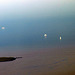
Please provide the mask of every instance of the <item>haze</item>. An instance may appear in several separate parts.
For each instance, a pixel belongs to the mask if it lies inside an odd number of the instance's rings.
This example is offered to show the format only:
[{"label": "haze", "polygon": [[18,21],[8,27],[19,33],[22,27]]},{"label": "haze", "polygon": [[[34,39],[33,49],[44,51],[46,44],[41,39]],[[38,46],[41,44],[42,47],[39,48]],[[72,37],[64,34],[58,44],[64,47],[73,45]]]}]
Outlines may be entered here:
[{"label": "haze", "polygon": [[[75,44],[75,33],[74,35],[75,29],[74,30],[75,26],[75,1],[73,0],[0,0],[0,29],[1,27],[5,27],[5,28],[3,31],[1,28],[0,35],[0,44],[1,46],[12,45],[16,45],[14,44],[19,45],[17,44],[24,45],[40,45],[38,44],[45,45],[50,45],[55,44],[55,45],[59,43],[59,38],[61,35],[62,39],[62,43],[65,44],[65,43],[68,44]],[[46,39],[45,40],[43,35],[46,33],[48,35]]]}]

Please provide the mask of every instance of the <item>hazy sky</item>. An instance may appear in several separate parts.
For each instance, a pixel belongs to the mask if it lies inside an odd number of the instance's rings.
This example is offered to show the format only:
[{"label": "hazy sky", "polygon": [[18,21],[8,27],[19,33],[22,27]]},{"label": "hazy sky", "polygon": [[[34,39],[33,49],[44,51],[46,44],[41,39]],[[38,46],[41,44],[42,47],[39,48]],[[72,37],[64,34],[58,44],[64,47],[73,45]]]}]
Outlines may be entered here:
[{"label": "hazy sky", "polygon": [[51,17],[58,16],[56,17],[63,16],[75,16],[75,9],[74,11],[75,7],[75,0],[0,0],[0,19],[8,18],[12,17],[13,19],[13,17],[20,18],[25,18],[23,17],[30,18],[45,17]]},{"label": "hazy sky", "polygon": [[[4,45],[17,44],[23,44],[27,45],[26,44],[30,45],[34,44],[33,45],[42,43],[43,45],[46,41],[47,43],[48,44],[57,43],[55,44],[59,43],[59,37],[62,36],[62,40],[67,43],[75,43],[75,9],[74,11],[75,7],[75,0],[0,0],[0,46]],[[48,36],[47,40],[46,38],[45,40],[44,37],[45,32]],[[1,27],[5,27],[4,31],[3,29],[2,31]]]}]

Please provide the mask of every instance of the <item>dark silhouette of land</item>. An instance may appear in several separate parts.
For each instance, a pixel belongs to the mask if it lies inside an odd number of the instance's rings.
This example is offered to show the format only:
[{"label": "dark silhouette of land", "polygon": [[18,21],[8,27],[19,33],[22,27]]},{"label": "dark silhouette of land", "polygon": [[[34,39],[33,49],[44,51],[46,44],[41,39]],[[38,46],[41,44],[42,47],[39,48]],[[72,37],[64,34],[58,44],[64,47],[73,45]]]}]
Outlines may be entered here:
[{"label": "dark silhouette of land", "polygon": [[17,59],[21,58],[23,57],[0,57],[0,62],[4,62],[13,61]]}]

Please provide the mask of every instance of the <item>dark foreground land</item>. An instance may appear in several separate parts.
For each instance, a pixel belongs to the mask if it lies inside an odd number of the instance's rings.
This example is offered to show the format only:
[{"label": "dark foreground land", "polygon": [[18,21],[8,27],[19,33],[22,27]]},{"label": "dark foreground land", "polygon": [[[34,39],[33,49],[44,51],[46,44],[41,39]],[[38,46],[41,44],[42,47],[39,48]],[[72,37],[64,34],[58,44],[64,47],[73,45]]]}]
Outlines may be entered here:
[{"label": "dark foreground land", "polygon": [[[5,62],[0,62],[0,75],[75,75],[75,47],[64,47],[60,48],[41,48],[43,49],[39,48],[33,49],[27,52],[23,50],[23,51],[21,50],[15,53],[16,52],[12,52],[12,54],[15,58],[17,56],[22,56],[23,58],[19,60],[16,60],[11,62],[3,63]],[[2,58],[0,58],[0,61],[6,61],[6,58],[4,57]],[[11,60],[12,59],[14,58],[7,58]],[[8,55],[7,53],[6,57]],[[9,53],[10,54],[11,56],[11,53]]]},{"label": "dark foreground land", "polygon": [[0,62],[4,62],[13,61],[19,58],[23,58],[21,57],[0,57]]}]

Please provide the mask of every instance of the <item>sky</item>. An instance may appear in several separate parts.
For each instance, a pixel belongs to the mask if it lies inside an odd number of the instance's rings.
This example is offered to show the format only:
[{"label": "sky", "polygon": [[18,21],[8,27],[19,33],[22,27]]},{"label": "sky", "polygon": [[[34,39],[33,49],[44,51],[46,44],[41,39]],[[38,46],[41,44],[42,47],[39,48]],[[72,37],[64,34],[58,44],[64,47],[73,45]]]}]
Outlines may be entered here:
[{"label": "sky", "polygon": [[[50,45],[59,43],[59,39],[61,35],[62,38],[62,43],[73,44],[75,44],[75,33],[74,35],[75,29],[75,9],[74,11],[75,7],[75,1],[73,0],[0,0],[0,36],[1,34],[0,39],[0,46],[13,45],[19,44],[22,45],[35,45],[39,44],[46,45]],[[44,38],[44,34],[47,34],[47,38]],[[5,29],[1,29],[1,27],[5,27]]]},{"label": "sky", "polygon": [[75,16],[74,12],[75,14],[74,6],[75,8],[75,1],[73,0],[0,0],[0,14],[1,18],[0,19],[8,18],[12,18],[10,17],[15,18],[15,17],[18,18],[25,18],[23,17],[30,18],[38,18],[41,17],[39,18],[44,17],[53,17],[58,16],[56,17],[65,16]]}]

